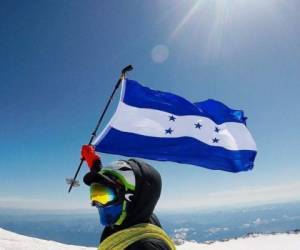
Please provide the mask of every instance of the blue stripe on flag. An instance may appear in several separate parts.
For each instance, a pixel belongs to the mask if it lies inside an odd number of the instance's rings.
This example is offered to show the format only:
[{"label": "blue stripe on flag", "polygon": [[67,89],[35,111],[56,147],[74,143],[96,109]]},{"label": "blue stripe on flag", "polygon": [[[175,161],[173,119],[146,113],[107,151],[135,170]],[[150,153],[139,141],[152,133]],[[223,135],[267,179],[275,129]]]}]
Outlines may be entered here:
[{"label": "blue stripe on flag", "polygon": [[122,155],[130,157],[137,157],[162,161],[172,161],[182,163],[195,165],[215,170],[222,170],[232,172],[246,171],[253,168],[254,160],[256,155],[256,151],[248,150],[241,150],[235,151],[215,146],[210,146],[202,142],[190,137],[170,138],[158,138],[123,132],[110,127],[108,131],[99,143],[95,145],[96,151],[101,152]]},{"label": "blue stripe on flag", "polygon": [[132,80],[127,80],[125,84],[126,84],[125,91],[123,98],[123,102],[129,105],[134,106],[140,108],[146,108],[159,110],[167,112],[176,115],[180,116],[185,115],[195,115],[207,117],[214,121],[217,124],[221,124],[225,122],[234,122],[246,124],[245,123],[246,118],[244,116],[243,111],[231,109],[222,103],[211,99],[202,102],[198,102],[194,104],[183,98],[179,96],[174,94],[150,89],[141,85],[137,82]]}]

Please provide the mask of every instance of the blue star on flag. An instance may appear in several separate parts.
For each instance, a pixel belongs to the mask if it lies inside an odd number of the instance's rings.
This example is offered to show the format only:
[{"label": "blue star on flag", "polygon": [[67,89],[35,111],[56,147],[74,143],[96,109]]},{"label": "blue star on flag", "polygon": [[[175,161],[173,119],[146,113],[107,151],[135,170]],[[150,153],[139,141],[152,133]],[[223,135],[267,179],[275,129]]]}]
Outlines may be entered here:
[{"label": "blue star on flag", "polygon": [[175,121],[176,120],[176,116],[175,118],[172,114],[170,117],[169,115],[169,121]]},{"label": "blue star on flag", "polygon": [[165,134],[172,134],[172,132],[175,131],[170,128],[165,130]]},{"label": "blue star on flag", "polygon": [[215,127],[215,132],[218,133],[221,129],[217,127]]},{"label": "blue star on flag", "polygon": [[215,138],[212,139],[213,143],[218,143],[219,141],[219,139]]},{"label": "blue star on flag", "polygon": [[202,126],[199,122],[193,125],[195,125],[195,129],[196,128],[200,129]]}]

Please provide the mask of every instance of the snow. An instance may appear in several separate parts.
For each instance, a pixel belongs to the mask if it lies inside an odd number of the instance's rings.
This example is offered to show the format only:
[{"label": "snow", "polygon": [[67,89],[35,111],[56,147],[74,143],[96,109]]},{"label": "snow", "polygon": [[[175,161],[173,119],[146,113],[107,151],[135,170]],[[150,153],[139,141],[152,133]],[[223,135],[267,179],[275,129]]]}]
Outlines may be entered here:
[{"label": "snow", "polygon": [[[228,241],[220,242],[216,242],[209,244],[204,244],[189,242],[185,242],[184,244],[177,247],[178,250],[300,250],[300,234],[276,234],[274,235],[256,235],[245,238],[232,239]],[[29,237],[10,232],[0,228],[0,250],[70,250],[96,250],[96,248],[84,247],[81,246],[67,245],[52,241],[43,240]]]},{"label": "snow", "polygon": [[252,236],[245,238],[232,239],[228,241],[222,242],[218,241],[211,244],[201,244],[197,243],[187,242],[180,246],[178,249],[183,250],[239,250],[300,250],[300,234],[276,234],[274,235],[262,235]]},{"label": "snow", "polygon": [[0,250],[94,250],[97,248],[91,248],[78,246],[68,245],[62,244],[57,242],[38,239],[25,236],[10,232],[0,228]]}]

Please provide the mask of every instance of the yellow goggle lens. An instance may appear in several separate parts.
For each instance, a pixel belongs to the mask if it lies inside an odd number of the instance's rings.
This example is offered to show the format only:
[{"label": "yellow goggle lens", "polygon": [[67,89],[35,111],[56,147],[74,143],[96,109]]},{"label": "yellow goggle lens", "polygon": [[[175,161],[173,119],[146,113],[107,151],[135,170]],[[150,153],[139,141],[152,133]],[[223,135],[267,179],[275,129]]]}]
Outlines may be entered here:
[{"label": "yellow goggle lens", "polygon": [[104,205],[116,199],[116,195],[113,189],[109,187],[97,183],[93,183],[90,187],[90,197],[91,201],[95,201],[103,205]]}]

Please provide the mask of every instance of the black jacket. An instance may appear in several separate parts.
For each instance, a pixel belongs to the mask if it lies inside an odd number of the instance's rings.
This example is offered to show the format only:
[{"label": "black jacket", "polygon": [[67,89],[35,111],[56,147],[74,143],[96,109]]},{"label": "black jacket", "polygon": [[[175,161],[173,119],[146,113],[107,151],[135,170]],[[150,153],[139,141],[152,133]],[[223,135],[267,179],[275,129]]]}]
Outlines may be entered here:
[{"label": "black jacket", "polygon": [[[150,223],[162,227],[157,217],[152,213],[160,196],[161,190],[161,178],[159,173],[152,167],[148,164],[139,160],[131,159],[126,162],[131,166],[135,176],[136,181],[136,185],[134,194],[132,200],[127,206],[127,216],[121,226],[116,226],[106,227],[103,232],[101,238],[100,242],[101,242],[112,234],[116,232],[134,225],[142,223]],[[164,241],[158,239],[152,238],[147,238],[136,242],[125,249],[128,250],[170,250]]]}]

